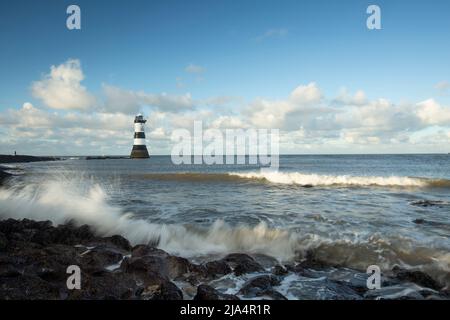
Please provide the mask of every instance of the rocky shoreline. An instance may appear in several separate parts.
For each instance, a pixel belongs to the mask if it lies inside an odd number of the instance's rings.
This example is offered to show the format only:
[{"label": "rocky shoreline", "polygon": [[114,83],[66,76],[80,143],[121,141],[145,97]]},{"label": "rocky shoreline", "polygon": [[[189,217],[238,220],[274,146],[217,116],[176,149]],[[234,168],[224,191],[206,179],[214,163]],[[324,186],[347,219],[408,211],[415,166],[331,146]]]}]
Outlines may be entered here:
[{"label": "rocky shoreline", "polygon": [[26,155],[0,155],[0,163],[23,163],[27,162],[48,161],[52,161],[61,160],[60,158],[56,157],[33,156]]},{"label": "rocky shoreline", "polygon": [[42,161],[54,161],[61,160],[60,158],[54,157],[31,156],[25,155],[0,155],[0,185],[6,180],[10,177],[14,175],[8,172],[9,167],[2,166],[2,164],[17,163],[37,162]]},{"label": "rocky shoreline", "polygon": [[[381,291],[367,289],[366,284],[367,275],[356,271],[350,279],[323,277],[322,271],[332,267],[321,261],[316,260],[312,254],[307,254],[305,258],[294,264],[282,265],[276,259],[262,255],[250,255],[242,253],[231,253],[217,260],[195,263],[184,258],[170,254],[158,248],[144,244],[133,246],[123,236],[98,237],[88,225],[76,226],[73,222],[54,227],[50,221],[40,221],[7,219],[0,222],[0,300],[47,299],[55,300],[101,299],[178,300],[185,299],[208,300],[270,299],[283,300],[288,298],[282,289],[287,278],[294,276],[311,280],[317,287],[311,287],[309,291],[320,290],[329,294],[322,297],[328,299],[374,299],[383,298]],[[442,286],[425,273],[418,271],[409,271],[396,267],[391,276],[383,278],[384,295],[395,290],[400,285],[406,283],[421,289],[413,292],[409,291],[397,299],[450,299],[449,291],[442,290]],[[79,266],[81,270],[81,289],[69,290],[66,284],[68,276],[67,267],[71,265]],[[238,284],[226,291],[224,284],[234,278],[239,278]],[[308,289],[304,289],[304,299],[315,298],[308,295]]]}]

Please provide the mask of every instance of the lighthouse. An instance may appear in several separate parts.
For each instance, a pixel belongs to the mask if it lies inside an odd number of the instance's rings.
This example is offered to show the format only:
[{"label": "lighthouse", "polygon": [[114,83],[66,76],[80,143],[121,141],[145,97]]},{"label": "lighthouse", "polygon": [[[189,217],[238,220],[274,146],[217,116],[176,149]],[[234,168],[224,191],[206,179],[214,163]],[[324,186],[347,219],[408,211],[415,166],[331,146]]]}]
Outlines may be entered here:
[{"label": "lighthouse", "polygon": [[149,158],[149,154],[146,145],[144,127],[146,120],[143,119],[143,114],[139,114],[135,117],[134,124],[135,131],[134,136],[134,142],[130,157],[131,158]]}]

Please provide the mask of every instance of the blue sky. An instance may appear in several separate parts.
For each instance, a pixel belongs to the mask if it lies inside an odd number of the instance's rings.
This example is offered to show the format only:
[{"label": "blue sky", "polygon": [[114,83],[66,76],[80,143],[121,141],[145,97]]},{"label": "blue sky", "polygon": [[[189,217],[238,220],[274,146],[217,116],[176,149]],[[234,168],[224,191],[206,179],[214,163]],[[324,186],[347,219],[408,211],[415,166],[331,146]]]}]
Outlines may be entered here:
[{"label": "blue sky", "polygon": [[[430,99],[446,112],[450,103],[449,85],[450,77],[450,1],[365,1],[361,0],[331,1],[248,1],[166,1],[62,1],[58,0],[30,1],[17,0],[0,2],[0,110],[3,114],[3,132],[11,137],[0,142],[1,151],[5,152],[21,141],[12,136],[17,128],[6,119],[13,109],[20,110],[26,102],[45,113],[58,112],[63,116],[69,111],[80,112],[77,108],[56,108],[31,89],[34,82],[42,80],[50,71],[50,67],[62,65],[71,59],[79,61],[83,76],[81,84],[90,94],[100,100],[105,100],[105,85],[129,92],[143,92],[157,95],[163,93],[177,97],[188,95],[196,101],[194,109],[208,110],[217,116],[222,113],[239,117],[260,98],[274,102],[286,99],[299,86],[315,83],[321,92],[320,105],[332,101],[345,90],[351,95],[362,89],[368,102],[383,98],[396,105],[408,104],[413,105]],[[82,17],[82,30],[68,30],[65,25],[66,9],[69,4],[80,5]],[[366,25],[366,7],[371,4],[380,5],[382,17],[382,30],[367,30]],[[429,120],[427,126],[401,128],[402,131],[414,130],[417,135],[426,132],[448,134],[448,124]],[[196,105],[218,97],[232,97],[225,113],[220,105],[215,109]],[[385,143],[360,152],[382,152],[389,149]],[[151,103],[141,101],[141,108],[150,115],[154,109]],[[116,149],[105,148],[105,152],[120,153],[128,149],[124,146]],[[441,144],[421,149],[425,152],[443,149]],[[80,144],[79,153],[91,152],[91,148]],[[354,146],[349,146],[330,151],[349,152]],[[288,151],[309,152],[301,147],[291,147]],[[166,124],[155,123],[153,129],[164,128],[169,130]],[[102,113],[112,113],[104,102]],[[98,113],[94,106],[83,113]],[[326,149],[311,148],[311,152],[325,152]],[[161,141],[160,151],[168,150]],[[400,150],[409,151],[408,143]],[[188,72],[190,64],[196,72]],[[166,112],[160,105],[158,112]]]}]

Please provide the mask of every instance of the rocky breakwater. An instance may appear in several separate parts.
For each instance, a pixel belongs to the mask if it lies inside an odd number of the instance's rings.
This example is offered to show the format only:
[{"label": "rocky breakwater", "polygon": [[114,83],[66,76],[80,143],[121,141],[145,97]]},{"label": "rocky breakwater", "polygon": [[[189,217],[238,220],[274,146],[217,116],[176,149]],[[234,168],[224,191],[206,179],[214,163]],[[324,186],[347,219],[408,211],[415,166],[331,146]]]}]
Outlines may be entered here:
[{"label": "rocky breakwater", "polygon": [[[88,225],[76,226],[72,223],[54,227],[50,221],[40,221],[7,219],[0,222],[0,299],[137,299],[160,300],[179,300],[185,298],[239,300],[237,296],[222,293],[204,283],[234,272],[230,265],[234,266],[236,272],[240,274],[263,269],[250,257],[243,254],[231,255],[222,260],[208,262],[203,264],[195,264],[184,258],[172,255],[160,249],[147,245],[131,246],[127,239],[117,235],[109,237],[97,237]],[[68,277],[67,268],[72,265],[80,266],[81,272],[81,289],[68,290],[66,283]],[[193,295],[185,294],[174,282],[180,282],[195,288]]]},{"label": "rocky breakwater", "polygon": [[[217,260],[195,263],[185,258],[170,254],[156,247],[146,244],[131,246],[128,240],[118,235],[107,237],[98,237],[88,225],[78,226],[72,223],[54,227],[50,221],[15,220],[9,219],[0,221],[0,299],[126,299],[171,300],[189,299],[200,300],[276,299],[283,300],[288,298],[305,299],[377,299],[383,296],[393,298],[423,299],[427,298],[444,299],[449,297],[441,285],[424,273],[395,268],[391,277],[385,277],[382,290],[369,291],[365,285],[366,274],[357,271],[328,265],[314,258],[314,254],[309,253],[297,263],[282,265],[275,259],[264,255],[250,255],[242,253],[231,253]],[[81,288],[69,290],[66,284],[68,276],[67,268],[72,265],[80,266],[81,274]],[[403,289],[404,284],[420,288],[415,291]],[[402,290],[406,293],[398,295]]]}]

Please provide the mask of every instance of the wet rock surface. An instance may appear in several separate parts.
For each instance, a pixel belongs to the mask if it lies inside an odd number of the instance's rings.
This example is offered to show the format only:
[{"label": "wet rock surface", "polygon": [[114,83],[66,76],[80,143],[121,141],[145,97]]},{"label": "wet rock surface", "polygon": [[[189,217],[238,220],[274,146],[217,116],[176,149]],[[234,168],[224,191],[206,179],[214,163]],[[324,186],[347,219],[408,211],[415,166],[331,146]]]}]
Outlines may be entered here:
[{"label": "wet rock surface", "polygon": [[0,186],[3,182],[3,181],[12,176],[10,173],[3,171],[7,169],[7,168],[0,166]]},{"label": "wet rock surface", "polygon": [[[0,299],[127,299],[172,300],[188,299],[203,300],[272,299],[280,300],[289,299],[422,299],[434,300],[450,299],[448,289],[424,272],[394,267],[391,273],[382,277],[382,288],[370,291],[366,284],[368,275],[363,272],[328,264],[316,258],[313,252],[307,252],[292,263],[284,264],[274,258],[261,254],[232,253],[214,260],[195,263],[185,258],[173,255],[151,245],[141,244],[132,247],[128,240],[118,235],[100,238],[89,226],[79,226],[72,222],[54,227],[50,221],[15,220],[9,219],[0,221]],[[73,265],[79,266],[81,273],[81,289],[69,290],[66,285],[69,275],[66,268]]]},{"label": "wet rock surface", "polygon": [[423,208],[429,207],[433,207],[435,206],[440,207],[449,206],[450,204],[447,202],[439,200],[418,200],[410,202],[411,205],[421,207],[425,207]]},{"label": "wet rock surface", "polygon": [[261,275],[263,276],[258,276],[251,279],[246,282],[240,290],[239,293],[248,298],[259,297],[263,298],[264,297],[268,297],[274,300],[287,300],[287,298],[273,288],[274,286],[278,286],[282,283],[278,277],[271,275]]},{"label": "wet rock surface", "polygon": [[259,272],[263,272],[264,268],[250,256],[246,254],[240,253],[232,253],[223,258],[222,260],[230,265],[233,269],[234,274],[239,276],[246,273]]},{"label": "wet rock surface", "polygon": [[421,271],[406,270],[397,266],[393,268],[395,278],[401,281],[406,281],[411,282],[423,287],[428,288],[435,290],[439,290],[443,288],[443,284],[440,284],[428,275]]},{"label": "wet rock surface", "polygon": [[198,286],[196,295],[195,296],[193,300],[241,300],[235,295],[225,294],[221,293],[217,290],[212,287],[211,286],[203,284]]}]

